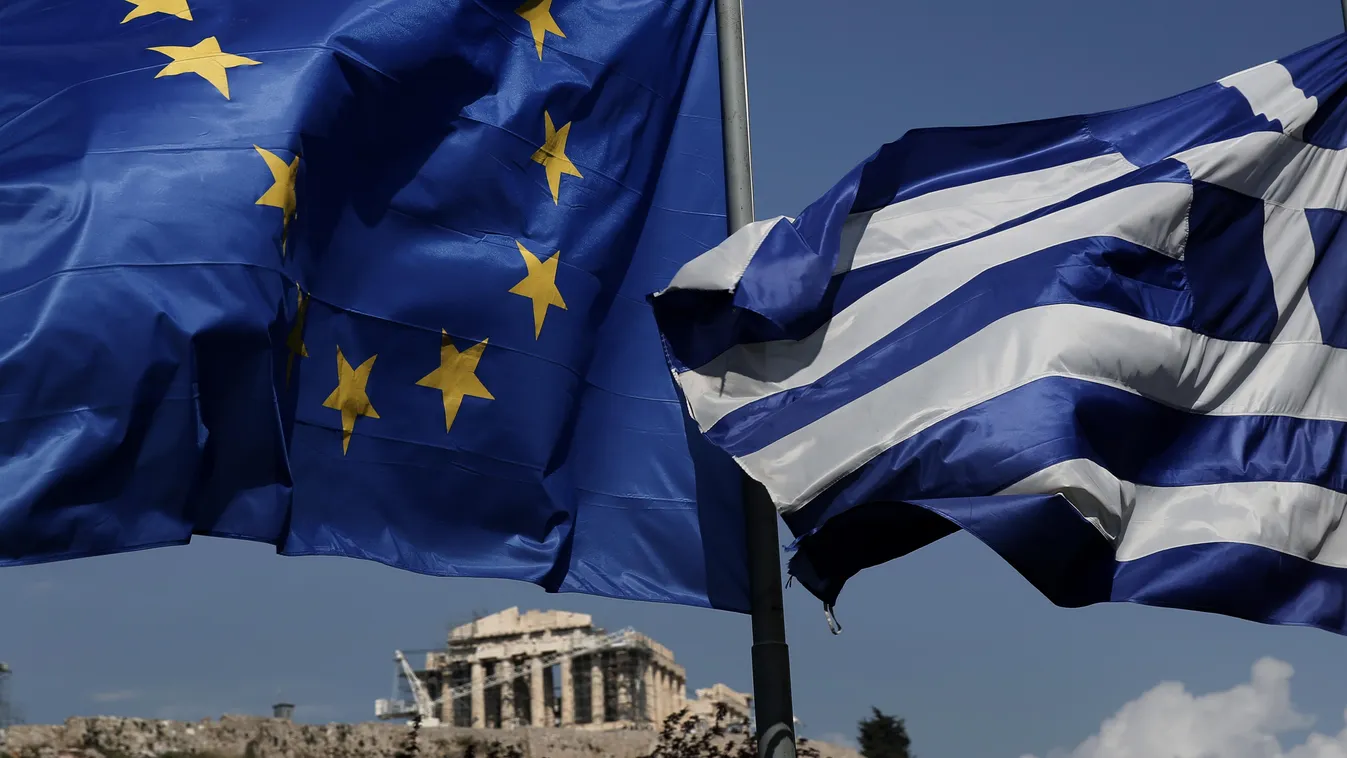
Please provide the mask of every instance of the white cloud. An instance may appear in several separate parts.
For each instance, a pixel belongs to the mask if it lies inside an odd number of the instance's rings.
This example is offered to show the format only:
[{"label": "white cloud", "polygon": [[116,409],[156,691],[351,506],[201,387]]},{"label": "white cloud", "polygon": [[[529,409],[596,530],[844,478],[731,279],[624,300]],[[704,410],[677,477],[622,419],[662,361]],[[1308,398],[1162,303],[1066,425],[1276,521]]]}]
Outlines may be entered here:
[{"label": "white cloud", "polygon": [[115,691],[92,693],[89,698],[95,702],[104,703],[122,702],[136,699],[140,696],[138,691],[130,690]]},{"label": "white cloud", "polygon": [[1333,736],[1313,732],[1302,743],[1289,749],[1283,748],[1278,736],[1311,727],[1313,719],[1297,711],[1291,701],[1290,682],[1294,670],[1288,663],[1266,657],[1253,665],[1251,680],[1232,689],[1196,696],[1178,682],[1163,682],[1125,706],[1101,725],[1099,732],[1074,749],[1052,751],[1047,758],[1347,758],[1347,727]]}]

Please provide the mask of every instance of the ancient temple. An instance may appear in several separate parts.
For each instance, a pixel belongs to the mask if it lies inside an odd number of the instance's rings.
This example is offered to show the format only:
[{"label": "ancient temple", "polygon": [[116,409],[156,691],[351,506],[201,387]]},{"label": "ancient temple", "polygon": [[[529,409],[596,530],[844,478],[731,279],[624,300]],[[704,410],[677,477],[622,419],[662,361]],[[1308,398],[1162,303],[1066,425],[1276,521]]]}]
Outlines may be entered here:
[{"label": "ancient temple", "polygon": [[720,684],[697,692],[701,699],[688,701],[686,673],[668,648],[631,628],[610,634],[594,625],[590,615],[560,611],[521,611],[511,608],[451,629],[445,649],[425,652],[424,666],[416,670],[405,664],[414,699],[399,710],[395,701],[381,701],[380,717],[391,718],[417,710],[439,724],[481,728],[510,728],[522,726],[598,729],[658,727],[666,717],[685,708],[697,714],[714,712],[712,699],[725,701],[733,718],[747,720],[752,698]]}]

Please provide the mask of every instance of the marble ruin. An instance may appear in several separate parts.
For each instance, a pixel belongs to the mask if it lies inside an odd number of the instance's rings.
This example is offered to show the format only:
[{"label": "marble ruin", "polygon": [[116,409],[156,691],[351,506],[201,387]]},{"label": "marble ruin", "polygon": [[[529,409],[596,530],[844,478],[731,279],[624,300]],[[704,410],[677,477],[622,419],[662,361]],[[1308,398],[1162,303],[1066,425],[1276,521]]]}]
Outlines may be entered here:
[{"label": "marble ruin", "polygon": [[397,656],[410,698],[378,702],[375,710],[381,718],[408,718],[420,713],[423,725],[441,724],[464,727],[506,729],[522,726],[592,729],[658,728],[666,717],[683,709],[710,720],[719,702],[724,704],[730,722],[748,723],[751,713],[751,696],[719,684],[697,691],[697,698],[688,700],[686,673],[668,648],[631,628],[610,634],[595,626],[590,615],[560,611],[527,611],[511,608],[452,629],[446,649],[427,651],[417,668],[399,652]]}]

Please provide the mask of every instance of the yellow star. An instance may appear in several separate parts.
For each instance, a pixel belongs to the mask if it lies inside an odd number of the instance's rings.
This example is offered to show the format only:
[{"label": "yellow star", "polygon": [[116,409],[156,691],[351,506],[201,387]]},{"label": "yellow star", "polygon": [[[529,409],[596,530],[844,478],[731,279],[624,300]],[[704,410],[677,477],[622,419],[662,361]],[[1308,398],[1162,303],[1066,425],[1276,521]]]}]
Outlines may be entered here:
[{"label": "yellow star", "polygon": [[340,411],[343,431],[343,455],[347,451],[355,422],[359,416],[379,418],[367,395],[366,386],[377,355],[372,356],[358,367],[353,369],[338,347],[337,352],[338,385],[323,403],[324,407]]},{"label": "yellow star", "polygon": [[536,47],[539,59],[542,60],[545,33],[550,32],[562,38],[566,36],[560,28],[551,13],[552,0],[527,0],[517,9],[516,13],[528,22]]},{"label": "yellow star", "polygon": [[289,164],[273,153],[255,145],[255,149],[266,163],[273,177],[273,185],[256,201],[256,205],[280,208],[283,212],[282,255],[284,257],[288,232],[288,226],[296,211],[296,181],[299,168],[300,157],[297,153]]},{"label": "yellow star", "polygon": [[148,49],[168,56],[173,60],[156,74],[156,78],[194,72],[212,84],[229,100],[229,88],[226,69],[246,65],[260,65],[259,61],[236,55],[222,52],[217,39],[213,35],[190,47],[176,46],[152,47]]},{"label": "yellow star", "polygon": [[446,331],[442,331],[442,342],[440,354],[440,366],[417,382],[418,386],[433,388],[441,390],[445,415],[446,431],[450,430],[464,397],[474,397],[489,400],[495,399],[475,374],[480,359],[488,341],[484,340],[461,352],[456,349]]},{"label": "yellow star", "polygon": [[560,129],[556,129],[549,113],[544,112],[546,137],[545,142],[532,156],[532,160],[544,166],[555,205],[559,202],[559,189],[562,174],[583,178],[581,174],[565,153],[571,122],[566,123]]},{"label": "yellow star", "polygon": [[539,337],[549,305],[566,309],[566,305],[555,283],[560,253],[558,252],[544,262],[516,240],[517,247],[524,259],[528,272],[525,278],[508,291],[511,293],[532,299],[535,328],[535,340]]},{"label": "yellow star", "polygon": [[156,13],[162,13],[174,16],[189,21],[193,20],[187,0],[126,0],[136,6],[122,21],[123,24],[131,20]]},{"label": "yellow star", "polygon": [[287,337],[286,343],[289,353],[286,370],[286,385],[289,385],[293,364],[296,357],[308,357],[307,349],[303,341],[303,332],[307,308],[309,304],[309,296],[298,290],[298,310],[295,322]]}]

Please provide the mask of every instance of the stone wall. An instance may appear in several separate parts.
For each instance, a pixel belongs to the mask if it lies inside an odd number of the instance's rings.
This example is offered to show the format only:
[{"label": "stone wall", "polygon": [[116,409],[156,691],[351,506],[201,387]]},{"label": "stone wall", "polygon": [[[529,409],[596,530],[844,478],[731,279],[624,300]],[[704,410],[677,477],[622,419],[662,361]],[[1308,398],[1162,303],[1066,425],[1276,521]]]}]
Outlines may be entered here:
[{"label": "stone wall", "polygon": [[[187,722],[101,717],[68,719],[64,725],[27,725],[10,728],[0,755],[8,752],[14,758],[271,758],[392,758],[410,730],[407,726],[383,723],[304,725],[277,719],[228,715],[218,720]],[[420,755],[424,758],[460,758],[471,743],[481,746],[493,741],[518,747],[526,758],[637,758],[651,751],[657,738],[653,732],[642,730],[595,732],[549,728],[524,728],[509,730],[479,730],[449,727],[422,727]],[[860,758],[853,750],[814,742],[826,758]]]}]

